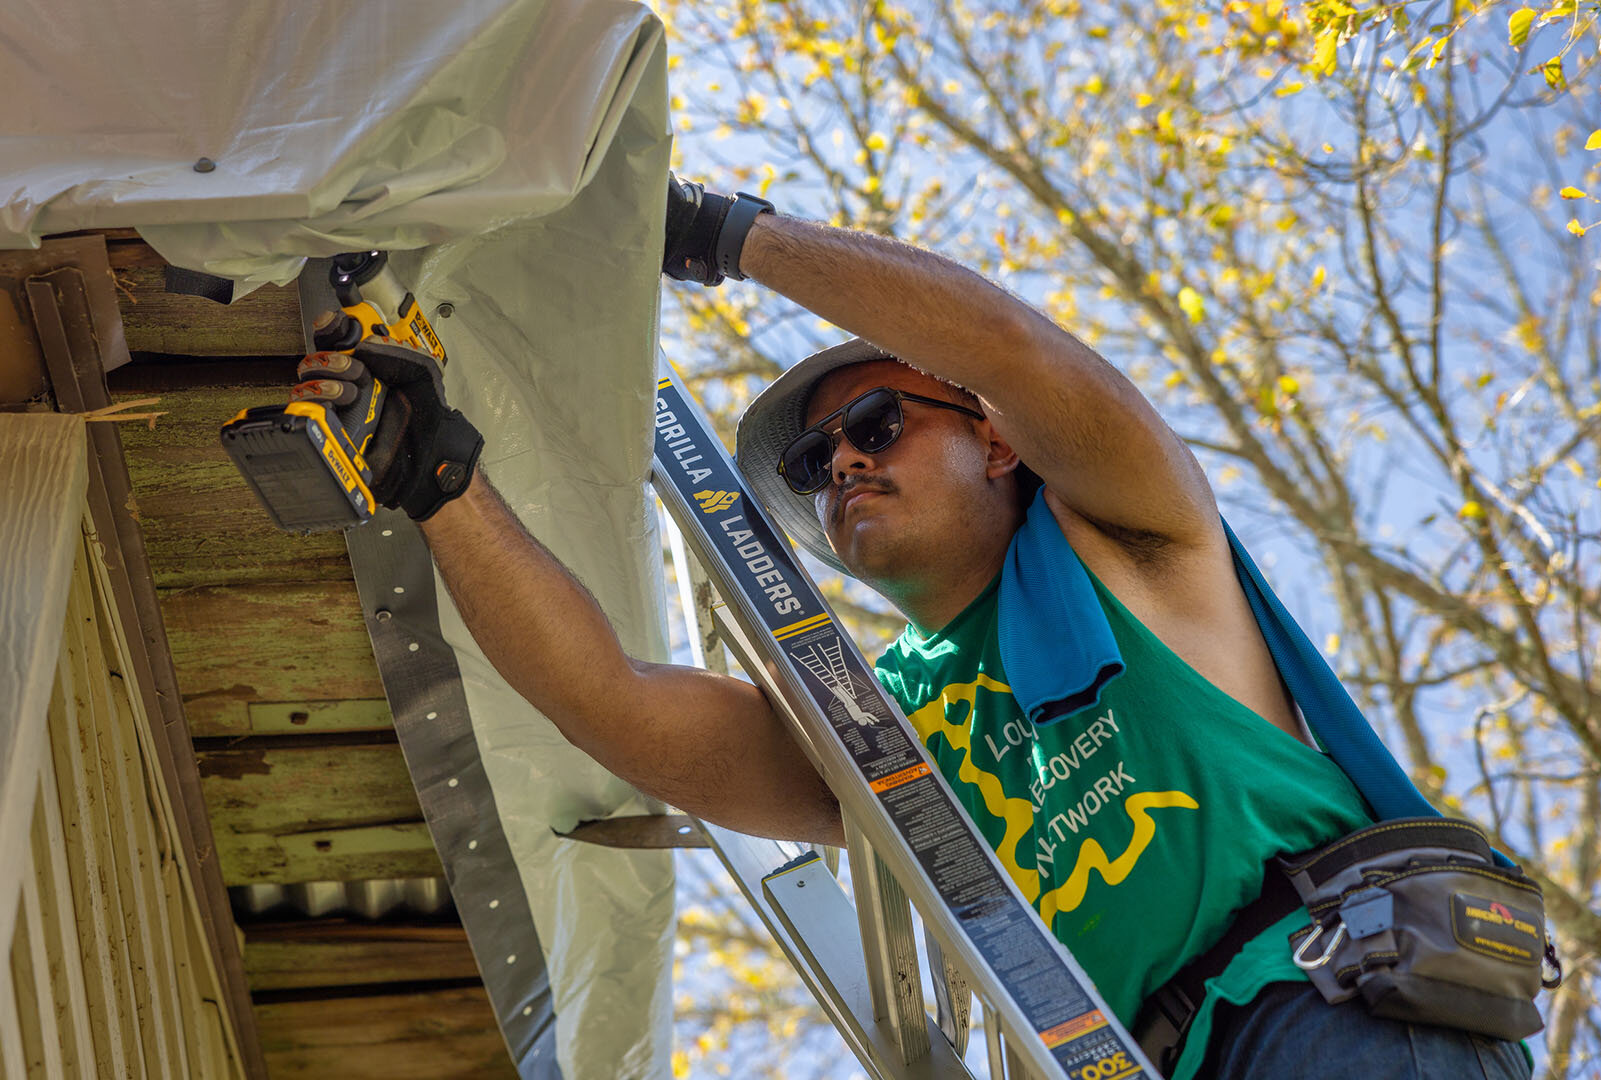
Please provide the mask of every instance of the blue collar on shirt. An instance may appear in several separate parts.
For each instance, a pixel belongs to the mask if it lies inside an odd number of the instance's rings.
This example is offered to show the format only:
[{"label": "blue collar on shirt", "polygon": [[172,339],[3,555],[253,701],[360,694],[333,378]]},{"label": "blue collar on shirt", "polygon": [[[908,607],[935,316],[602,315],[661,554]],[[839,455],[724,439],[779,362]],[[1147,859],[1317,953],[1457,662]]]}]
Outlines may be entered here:
[{"label": "blue collar on shirt", "polygon": [[[1032,723],[1046,724],[1098,703],[1102,688],[1125,671],[1120,652],[1086,569],[1072,550],[1047,504],[1043,488],[1032,503],[1024,524],[1013,537],[1001,574],[998,636],[1002,663],[1018,704]],[[1270,589],[1232,530],[1224,523],[1238,577],[1282,677],[1316,738],[1359,790],[1378,819],[1438,816],[1387,750],[1323,658]]]}]

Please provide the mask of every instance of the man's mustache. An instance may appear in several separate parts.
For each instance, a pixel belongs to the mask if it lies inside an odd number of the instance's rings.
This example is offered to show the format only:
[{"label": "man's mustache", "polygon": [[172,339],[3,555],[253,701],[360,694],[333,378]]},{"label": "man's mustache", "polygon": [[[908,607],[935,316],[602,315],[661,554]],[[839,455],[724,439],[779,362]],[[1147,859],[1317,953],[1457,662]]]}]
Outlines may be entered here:
[{"label": "man's mustache", "polygon": [[891,494],[898,493],[898,486],[887,478],[863,477],[851,478],[840,485],[832,506],[830,514],[831,524],[836,525],[840,522],[846,500],[855,492],[863,489],[880,493]]}]

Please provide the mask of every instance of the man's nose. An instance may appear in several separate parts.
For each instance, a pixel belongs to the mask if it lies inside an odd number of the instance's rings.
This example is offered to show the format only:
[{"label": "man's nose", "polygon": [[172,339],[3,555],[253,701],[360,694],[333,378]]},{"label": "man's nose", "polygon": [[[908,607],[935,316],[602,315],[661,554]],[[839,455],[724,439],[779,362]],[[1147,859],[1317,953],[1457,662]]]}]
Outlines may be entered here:
[{"label": "man's nose", "polygon": [[833,454],[831,463],[834,481],[838,483],[843,482],[852,472],[870,471],[874,463],[874,456],[854,446],[842,433],[835,436]]}]

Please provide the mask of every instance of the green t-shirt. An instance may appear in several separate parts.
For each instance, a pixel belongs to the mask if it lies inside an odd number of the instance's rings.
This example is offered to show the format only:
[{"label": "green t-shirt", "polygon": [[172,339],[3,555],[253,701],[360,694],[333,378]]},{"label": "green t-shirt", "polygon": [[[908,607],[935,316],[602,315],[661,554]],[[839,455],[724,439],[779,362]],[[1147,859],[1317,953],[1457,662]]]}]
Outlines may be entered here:
[{"label": "green t-shirt", "polygon": [[[1255,899],[1268,857],[1311,848],[1372,823],[1363,799],[1336,764],[1212,685],[1156,638],[1092,574],[1092,581],[1122,655],[1126,671],[1106,685],[1096,705],[1037,728],[1024,717],[1007,684],[997,641],[999,578],[943,630],[926,635],[909,626],[876,663],[876,674],[906,713],[940,770],[1026,898],[1085,969],[1120,1022],[1131,1025],[1145,997],[1220,938],[1240,908]],[[1246,1004],[1269,982],[1305,978],[1292,964],[1286,936],[1306,919],[1297,912],[1255,938],[1214,981],[1173,1077],[1190,1077],[1202,1060],[1217,999]]]}]

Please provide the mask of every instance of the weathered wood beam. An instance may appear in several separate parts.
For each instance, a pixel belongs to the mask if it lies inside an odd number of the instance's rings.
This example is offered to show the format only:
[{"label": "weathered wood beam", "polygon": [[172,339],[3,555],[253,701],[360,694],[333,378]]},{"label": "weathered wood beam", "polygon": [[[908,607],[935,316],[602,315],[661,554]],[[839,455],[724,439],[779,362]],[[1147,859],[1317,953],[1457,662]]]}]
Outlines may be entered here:
[{"label": "weathered wood beam", "polygon": [[206,749],[196,753],[225,882],[231,885],[442,876],[443,871],[429,835],[400,749],[397,743],[303,737],[259,739],[228,749]]},{"label": "weathered wood beam", "polygon": [[478,978],[478,970],[463,927],[457,924],[424,924],[360,923],[336,919],[252,925],[245,928],[245,969],[252,991],[355,986],[440,980],[465,980]]},{"label": "weathered wood beam", "polygon": [[169,293],[166,288],[166,260],[141,241],[121,240],[108,245],[119,293],[123,322],[130,350],[195,356],[290,355],[302,352],[303,333],[297,288],[266,285],[229,304],[180,293]]},{"label": "weathered wood beam", "polygon": [[329,1077],[399,1080],[514,1080],[517,1074],[507,1054],[486,995],[481,985],[428,992],[288,1000],[257,1004],[257,1013],[272,1080],[320,1080]]},{"label": "weathered wood beam", "polygon": [[[318,705],[319,728],[392,728],[387,709],[369,703],[382,701],[384,694],[353,581],[300,582],[291,578],[285,582],[163,590],[163,612],[186,711],[194,736],[241,735],[281,728],[270,705],[305,706],[286,710],[291,732],[301,727],[311,730],[312,704]],[[307,724],[293,724],[293,712],[305,711]]]}]

